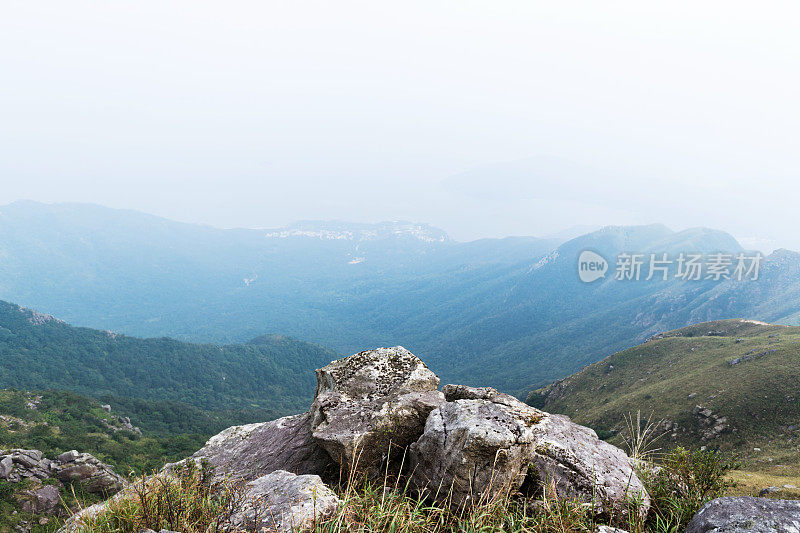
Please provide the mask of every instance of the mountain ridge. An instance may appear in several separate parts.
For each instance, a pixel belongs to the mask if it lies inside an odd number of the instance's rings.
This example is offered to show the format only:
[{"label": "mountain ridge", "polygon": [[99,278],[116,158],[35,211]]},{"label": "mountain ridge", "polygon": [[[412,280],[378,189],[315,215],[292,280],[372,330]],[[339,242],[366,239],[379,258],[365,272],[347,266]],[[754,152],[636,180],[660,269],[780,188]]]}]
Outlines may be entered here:
[{"label": "mountain ridge", "polygon": [[[279,332],[350,354],[368,347],[402,345],[422,355],[444,380],[493,386],[520,396],[612,353],[635,345],[655,333],[698,322],[740,316],[790,324],[800,321],[800,255],[779,250],[764,258],[759,280],[682,281],[676,279],[626,282],[613,279],[614,259],[619,253],[745,252],[730,234],[704,227],[675,232],[663,225],[609,226],[565,242],[527,237],[462,242],[393,237],[390,222],[384,239],[265,238],[265,230],[225,230],[182,224],[102,208],[56,207],[41,204],[24,216],[11,216],[8,209],[0,208],[0,297],[49,313],[76,324],[148,337],[168,336],[179,340],[222,344],[243,343],[267,331]],[[584,249],[598,252],[612,264],[606,278],[587,285],[578,279],[577,258]]]}]

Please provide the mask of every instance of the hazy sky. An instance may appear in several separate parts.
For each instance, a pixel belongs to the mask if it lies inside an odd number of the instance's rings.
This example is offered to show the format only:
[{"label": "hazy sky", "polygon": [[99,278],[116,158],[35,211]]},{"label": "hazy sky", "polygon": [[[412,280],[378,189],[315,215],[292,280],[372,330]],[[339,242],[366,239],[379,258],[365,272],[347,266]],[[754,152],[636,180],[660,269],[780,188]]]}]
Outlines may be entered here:
[{"label": "hazy sky", "polygon": [[662,222],[676,229],[699,225],[726,229],[750,245],[800,248],[799,215],[800,198],[800,10],[795,2],[675,1],[664,2],[410,1],[124,1],[4,0],[0,28],[0,204],[24,198],[46,201],[80,201],[143,210],[176,219],[224,226],[279,226],[298,219],[334,218],[358,221],[405,219],[435,223],[458,239],[515,234],[542,235],[571,226]]}]

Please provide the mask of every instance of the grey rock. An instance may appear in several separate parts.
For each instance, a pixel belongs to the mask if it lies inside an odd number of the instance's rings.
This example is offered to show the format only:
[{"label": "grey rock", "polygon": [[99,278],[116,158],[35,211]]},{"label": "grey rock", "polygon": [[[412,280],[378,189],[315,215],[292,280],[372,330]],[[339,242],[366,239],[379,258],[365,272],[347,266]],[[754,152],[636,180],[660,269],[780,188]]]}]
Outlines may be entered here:
[{"label": "grey rock", "polygon": [[78,482],[88,493],[110,495],[119,491],[124,486],[124,479],[113,471],[112,467],[100,461],[90,454],[86,453],[78,453],[73,451],[60,455],[54,468],[56,477],[63,482]]},{"label": "grey rock", "polygon": [[297,474],[316,474],[324,477],[333,472],[338,473],[335,464],[326,451],[315,442],[311,434],[310,415],[306,413],[282,418],[269,422],[230,427],[212,438],[199,450],[192,457],[199,460],[207,459],[215,468],[215,474],[250,481],[277,470],[284,470]]},{"label": "grey rock", "polygon": [[13,461],[10,456],[3,456],[0,460],[0,479],[7,479],[11,473],[13,469]]},{"label": "grey rock", "polygon": [[272,531],[281,533],[304,530],[335,514],[340,503],[338,497],[315,475],[296,475],[286,471],[278,470],[247,483],[243,505],[231,518],[231,525],[235,528],[245,529],[249,531]]},{"label": "grey rock", "polygon": [[703,441],[715,439],[719,437],[730,429],[728,422],[726,417],[720,416],[713,413],[710,409],[697,405],[692,411],[694,416],[697,417],[701,424],[707,427],[700,430],[701,438]]},{"label": "grey rock", "polygon": [[686,533],[800,533],[800,501],[780,500],[746,497],[723,497],[711,501],[704,505],[687,526]]},{"label": "grey rock", "polygon": [[38,450],[28,450],[16,449],[12,450],[11,457],[14,463],[21,465],[22,467],[30,469],[36,467],[42,459],[42,452]]},{"label": "grey rock", "polygon": [[600,525],[596,527],[595,533],[628,533],[627,531],[617,528],[610,526],[604,525]]},{"label": "grey rock", "polygon": [[759,492],[759,497],[763,497],[769,494],[780,492],[783,488],[775,486],[771,486],[763,489]]},{"label": "grey rock", "polygon": [[35,490],[30,491],[25,495],[29,497],[22,501],[20,508],[23,512],[35,514],[52,514],[58,508],[60,501],[60,494],[58,488],[53,485],[47,485]]},{"label": "grey rock", "polygon": [[481,399],[460,399],[443,405],[431,412],[420,440],[410,446],[411,482],[418,491],[438,501],[448,500],[457,505],[487,501],[497,496],[517,490],[525,480],[528,462],[534,449],[531,427],[539,421],[531,415],[533,411],[523,410]]},{"label": "grey rock", "polygon": [[374,478],[380,475],[387,456],[402,457],[405,448],[420,437],[429,413],[444,402],[444,395],[437,391],[439,378],[420,360],[402,346],[365,351],[331,363],[317,372],[317,389],[310,413],[313,437],[346,472],[355,468],[358,472]]},{"label": "grey rock", "polygon": [[80,456],[79,452],[75,451],[76,450],[72,450],[63,453],[57,456],[56,461],[60,463],[66,463],[74,461]]},{"label": "grey rock", "polygon": [[441,388],[447,402],[452,402],[461,399],[481,399],[512,407],[524,409],[528,407],[525,403],[510,395],[498,392],[496,389],[488,387],[471,387],[463,385],[455,385],[449,384]]},{"label": "grey rock", "polygon": [[650,504],[646,490],[632,468],[630,460],[623,451],[599,439],[592,430],[573,423],[565,416],[548,414],[506,397],[501,397],[499,403],[484,399],[459,399],[445,404],[434,410],[428,418],[423,435],[410,448],[410,463],[413,487],[440,501],[449,498],[452,503],[465,503],[491,499],[498,495],[519,489],[531,493],[545,492],[563,498],[575,498],[585,502],[592,502],[598,514],[626,513],[629,499],[640,499],[640,512],[645,516]]},{"label": "grey rock", "polygon": [[640,502],[640,514],[645,517],[650,505],[650,499],[644,486],[633,470],[630,459],[624,451],[599,439],[592,429],[573,423],[567,416],[547,414],[532,429],[535,436],[535,453],[531,459],[531,473],[536,475],[539,484],[545,484],[554,489],[559,498],[573,498],[592,503],[599,514],[608,514],[614,511],[619,515],[628,511],[627,501],[634,500]]},{"label": "grey rock", "polygon": [[[25,479],[36,479],[43,480],[49,478],[52,474],[52,465],[49,459],[43,458],[42,453],[38,450],[13,449],[6,452],[4,456],[4,462],[5,466],[0,466],[0,473],[6,473],[1,477],[11,482],[19,482]],[[11,460],[11,469],[8,468],[8,460]]]}]

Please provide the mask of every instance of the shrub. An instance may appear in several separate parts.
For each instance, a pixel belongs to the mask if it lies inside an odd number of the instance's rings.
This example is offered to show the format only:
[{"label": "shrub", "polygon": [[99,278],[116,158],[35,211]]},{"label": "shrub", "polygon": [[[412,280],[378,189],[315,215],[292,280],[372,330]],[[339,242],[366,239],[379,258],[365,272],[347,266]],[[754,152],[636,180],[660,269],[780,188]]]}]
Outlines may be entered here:
[{"label": "shrub", "polygon": [[172,476],[159,474],[137,480],[122,495],[109,500],[105,509],[96,516],[82,520],[80,533],[137,533],[143,529],[180,531],[184,533],[215,533],[223,530],[229,524],[230,516],[241,506],[243,493],[241,484],[228,481],[213,482],[213,468],[206,462],[199,466],[194,461],[188,461],[175,469]]},{"label": "shrub", "polygon": [[724,495],[726,490],[734,484],[725,480],[725,476],[729,471],[738,467],[736,460],[723,458],[718,452],[711,451],[689,450],[679,447],[664,455],[660,467],[644,469],[640,475],[651,497],[651,509],[648,523],[650,531],[661,532],[681,531],[706,502]]}]

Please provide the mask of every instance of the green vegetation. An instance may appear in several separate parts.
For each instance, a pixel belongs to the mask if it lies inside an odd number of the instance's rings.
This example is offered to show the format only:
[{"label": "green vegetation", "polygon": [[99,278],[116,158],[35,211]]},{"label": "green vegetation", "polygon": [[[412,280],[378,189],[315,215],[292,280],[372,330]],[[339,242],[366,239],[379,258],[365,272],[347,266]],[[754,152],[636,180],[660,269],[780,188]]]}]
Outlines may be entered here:
[{"label": "green vegetation", "polygon": [[723,458],[719,453],[706,450],[688,450],[682,447],[678,447],[665,455],[660,461],[661,469],[641,468],[638,473],[646,487],[651,498],[651,507],[646,526],[650,531],[665,532],[682,531],[693,517],[706,502],[723,496],[735,485],[727,479],[728,472],[738,467],[738,463],[732,460]]},{"label": "green vegetation", "polygon": [[241,484],[225,481],[218,483],[212,481],[213,471],[206,462],[200,468],[193,462],[187,462],[182,468],[176,469],[173,476],[155,476],[135,480],[124,497],[110,501],[106,510],[95,518],[87,520],[79,532],[92,533],[110,532],[119,533],[135,533],[148,528],[158,531],[165,529],[187,533],[217,533],[229,524],[229,518],[241,503],[244,491]]},{"label": "green vegetation", "polygon": [[[721,460],[718,454],[680,449],[664,458],[659,470],[643,478],[652,499],[651,510],[646,520],[641,519],[637,502],[631,502],[629,508],[601,519],[593,512],[591,505],[574,500],[558,500],[546,492],[532,501],[515,495],[505,495],[464,508],[435,505],[417,498],[398,480],[385,479],[381,484],[351,485],[340,489],[341,505],[336,514],[309,528],[319,533],[354,532],[432,533],[489,532],[593,533],[598,523],[613,524],[634,533],[679,533],[703,503],[724,494],[729,486],[724,477],[731,464]],[[87,523],[86,533],[135,533],[144,528],[155,529],[164,528],[191,533],[215,532],[227,524],[232,512],[241,502],[243,492],[241,484],[224,481],[215,485],[208,465],[197,467],[190,463],[172,479],[156,477],[136,481],[126,496],[111,503],[106,510]]]},{"label": "green vegetation", "polygon": [[[68,390],[96,397],[109,396],[184,403],[206,410],[260,410],[263,418],[272,418],[303,410],[311,400],[315,384],[313,369],[323,366],[339,355],[322,347],[281,336],[263,336],[247,344],[222,346],[186,343],[167,338],[142,339],[84,328],[75,328],[54,318],[0,301],[0,388],[49,389],[54,388]],[[165,428],[176,422],[162,419]]]},{"label": "green vegetation", "polygon": [[[0,480],[0,533],[15,533],[20,530],[15,528],[21,523],[25,522],[31,525],[31,533],[54,533],[64,522],[57,517],[46,517],[21,511],[20,502],[31,497],[26,492],[39,487],[38,483],[31,480],[24,480],[18,483],[12,483]],[[81,491],[79,486],[68,483],[58,488],[64,512],[70,507],[74,508],[81,505],[85,506],[101,501],[101,497],[90,495]],[[40,485],[57,485],[56,480],[45,480]]]},{"label": "green vegetation", "polygon": [[[112,413],[107,413],[98,401],[70,392],[53,390],[38,392],[0,390],[0,449],[20,448],[41,450],[46,457],[52,458],[61,453],[72,449],[93,454],[102,461],[114,466],[116,471],[124,475],[131,473],[140,474],[161,467],[164,463],[182,459],[200,448],[211,434],[231,425],[230,420],[218,419],[214,425],[209,421],[210,415],[202,414],[197,421],[189,418],[180,425],[194,431],[155,432],[148,430],[149,425],[161,426],[160,422],[148,423],[147,418],[133,418],[132,422],[144,421],[142,435],[120,428],[119,419],[113,417],[130,416],[126,410],[119,410],[116,403]],[[184,407],[183,413],[194,413],[195,409]],[[32,402],[36,402],[35,408],[31,408]]]},{"label": "green vegetation", "polygon": [[[592,427],[615,444],[621,444],[625,415],[639,410],[659,425],[658,432],[664,434],[659,443],[662,448],[670,449],[680,445],[693,448],[702,446],[740,456],[745,473],[737,473],[737,479],[744,481],[757,475],[773,476],[772,483],[791,484],[800,476],[800,399],[797,386],[800,381],[800,328],[778,326],[739,320],[728,320],[700,324],[659,335],[644,344],[615,354],[571,376],[530,394],[527,402],[547,411],[566,414],[579,423]],[[698,405],[711,410],[712,418],[695,412]],[[752,483],[752,490],[757,493],[758,484]],[[787,493],[776,493],[777,498]]]},{"label": "green vegetation", "polygon": [[[170,401],[152,402],[136,399],[104,398],[100,400],[85,397],[73,392],[53,390],[41,391],[6,390],[0,390],[0,450],[18,448],[41,450],[45,457],[52,458],[65,451],[73,449],[90,453],[102,461],[113,466],[118,473],[125,475],[139,475],[159,469],[165,463],[183,459],[202,447],[209,436],[227,427],[260,416],[257,411],[235,411],[219,413],[209,413],[188,405]],[[53,533],[62,521],[55,517],[45,517],[20,511],[20,502],[27,497],[27,491],[37,488],[35,480],[25,480],[19,483],[0,481],[0,533],[11,533],[19,523],[26,522],[33,525],[32,533]],[[83,493],[79,486],[68,483],[59,488],[63,506],[62,515],[69,508],[93,504],[103,498]],[[122,417],[130,418],[133,425],[141,429],[143,434],[123,429]],[[110,413],[103,409],[103,402],[113,407]],[[45,480],[42,484],[56,484],[56,480]],[[39,520],[47,520],[46,524],[39,524]]]}]

